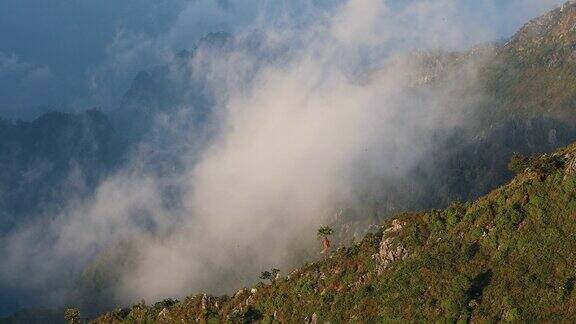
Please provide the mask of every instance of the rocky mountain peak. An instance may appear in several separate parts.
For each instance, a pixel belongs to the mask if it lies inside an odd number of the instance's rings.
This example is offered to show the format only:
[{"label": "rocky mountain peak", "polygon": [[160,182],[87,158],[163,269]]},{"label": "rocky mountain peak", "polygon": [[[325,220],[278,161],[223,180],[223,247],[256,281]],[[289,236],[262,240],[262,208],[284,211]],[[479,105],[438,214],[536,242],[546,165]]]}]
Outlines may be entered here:
[{"label": "rocky mountain peak", "polygon": [[538,45],[545,41],[555,40],[559,41],[563,40],[573,42],[576,34],[576,1],[570,0],[560,7],[532,20],[525,25],[516,33],[508,44],[519,44],[528,45],[533,44]]}]

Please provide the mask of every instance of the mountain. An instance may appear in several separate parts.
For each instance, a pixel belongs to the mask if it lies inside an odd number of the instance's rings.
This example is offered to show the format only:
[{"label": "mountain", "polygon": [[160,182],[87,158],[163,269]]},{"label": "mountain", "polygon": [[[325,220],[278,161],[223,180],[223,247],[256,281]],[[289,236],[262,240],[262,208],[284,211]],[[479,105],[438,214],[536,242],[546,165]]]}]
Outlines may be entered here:
[{"label": "mountain", "polygon": [[154,128],[154,124],[157,117],[162,114],[175,114],[180,110],[186,110],[190,113],[186,122],[195,125],[200,125],[207,117],[215,100],[207,81],[207,77],[201,66],[196,60],[201,60],[201,55],[218,55],[231,49],[234,41],[230,34],[223,32],[211,33],[200,39],[197,45],[191,51],[183,50],[169,60],[167,64],[154,67],[148,71],[140,71],[135,77],[123,97],[119,108],[110,113],[117,129],[119,129],[122,136],[132,142],[137,142],[150,135]]},{"label": "mountain", "polygon": [[[259,284],[253,292],[244,290],[230,297],[192,296],[181,302],[166,300],[151,306],[139,305],[104,315],[99,321],[170,321],[225,318],[241,321],[275,318],[283,322],[328,320],[335,322],[395,319],[399,321],[438,320],[554,320],[571,314],[572,293],[575,277],[570,268],[574,265],[568,252],[573,245],[570,229],[572,173],[574,146],[563,149],[553,156],[514,160],[514,169],[522,166],[517,177],[507,167],[515,152],[530,156],[552,151],[576,140],[576,29],[576,4],[568,4],[531,21],[506,43],[485,45],[460,53],[425,53],[429,64],[418,83],[433,87],[437,82],[445,82],[443,70],[458,69],[465,59],[480,57],[478,80],[483,93],[471,116],[472,127],[441,135],[433,155],[425,159],[401,179],[371,179],[358,188],[358,202],[345,208],[344,217],[335,221],[336,236],[343,242],[357,236],[353,232],[367,233],[370,224],[385,222],[378,232],[369,234],[357,244],[340,248],[328,259],[306,265],[271,285]],[[143,142],[153,136],[163,136],[155,128],[159,117],[165,123],[164,127],[196,130],[209,118],[216,99],[198,62],[204,54],[218,55],[239,46],[258,46],[258,37],[254,37],[253,44],[240,44],[225,32],[207,35],[192,51],[182,51],[167,64],[139,73],[127,91],[120,107],[107,117],[95,110],[81,115],[52,113],[30,123],[0,123],[0,146],[0,163],[11,166],[3,173],[0,169],[0,211],[0,224],[9,229],[18,225],[27,215],[58,208],[70,192],[90,193],[77,188],[91,188],[120,162],[128,144]],[[112,308],[115,302],[110,289],[118,282],[119,274],[130,268],[130,259],[123,249],[112,246],[90,263],[78,277],[70,299],[88,315],[95,309]],[[155,160],[173,167],[179,159],[169,145],[179,144],[167,135],[159,140],[163,149]],[[87,170],[77,182],[75,170]],[[413,212],[427,209],[444,209],[421,213]]]},{"label": "mountain", "polygon": [[[115,132],[108,117],[98,110],[90,110],[80,114],[53,112],[47,113],[30,122],[0,120],[0,234],[2,238],[36,220],[53,218],[72,201],[84,199],[92,194],[98,184],[121,164],[123,159],[123,144]],[[19,288],[14,282],[4,281],[0,283],[0,314],[27,307],[35,307],[39,294]],[[25,322],[30,323],[34,320],[44,323],[53,321],[55,312],[51,310],[35,309],[19,312],[4,321],[10,323]]]},{"label": "mountain", "polygon": [[95,187],[99,180],[114,169],[121,161],[122,142],[116,135],[109,118],[98,110],[90,110],[84,113],[76,114],[55,112],[47,113],[32,122],[19,122],[13,123],[0,119],[0,195],[0,233],[8,231],[31,217],[42,213],[49,214],[58,210],[69,200],[81,197]]},{"label": "mountain", "polygon": [[510,40],[501,44],[487,44],[459,53],[418,53],[429,64],[421,74],[419,83],[426,83],[433,88],[435,83],[446,82],[447,71],[463,69],[462,62],[476,61],[480,93],[472,93],[480,97],[476,107],[462,107],[470,111],[466,129],[459,129],[451,134],[439,134],[445,137],[434,150],[434,159],[424,159],[402,180],[392,183],[377,179],[367,188],[361,188],[366,192],[365,196],[378,197],[364,202],[364,210],[371,210],[380,218],[403,211],[445,207],[452,201],[463,201],[475,199],[510,180],[513,174],[507,170],[506,163],[515,152],[529,155],[547,152],[570,143],[576,138],[576,43],[576,3],[568,2],[562,6],[534,19],[521,28]]},{"label": "mountain", "polygon": [[576,122],[574,111],[576,100],[576,3],[569,1],[561,7],[531,21],[520,29],[507,43],[498,48],[494,61],[484,71],[487,88],[491,94],[501,102],[499,109],[503,114],[524,115],[545,115],[569,121],[572,123]]},{"label": "mountain", "polygon": [[[172,134],[162,137],[155,127],[156,118],[163,115],[172,117],[185,105],[194,107],[186,120],[179,114],[176,120],[170,120],[165,127],[172,128],[178,122],[182,128],[202,123],[212,104],[205,81],[193,68],[192,59],[199,51],[223,51],[231,41],[230,35],[223,33],[212,33],[201,39],[196,48],[191,51],[182,51],[171,60],[169,64],[140,72],[129,87],[118,109],[105,113],[96,109],[80,113],[49,112],[32,121],[11,121],[0,119],[0,236],[17,231],[37,219],[52,219],[70,204],[91,196],[102,181],[123,166],[131,153],[141,153],[137,144],[153,142],[163,149],[153,147],[146,153],[151,162],[146,167],[146,172],[175,172],[181,149],[170,145],[182,145]],[[96,310],[106,309],[111,306],[110,291],[106,291],[102,282],[115,276],[108,270],[105,274],[98,271],[98,260],[105,259],[107,250],[103,252],[70,282],[78,282],[68,294],[75,300],[86,300],[85,304]],[[40,292],[21,291],[15,283],[0,283],[0,316],[19,309],[37,307]],[[35,315],[40,323],[47,311],[37,308],[16,313],[12,318],[31,320]],[[96,282],[103,294],[93,294]],[[77,293],[89,290],[87,294],[78,297]],[[104,304],[105,308],[98,308],[97,304]]]},{"label": "mountain", "polygon": [[268,283],[261,283],[250,289],[241,289],[232,296],[211,296],[204,294],[190,296],[181,301],[167,300],[148,306],[143,303],[103,315],[94,323],[139,322],[251,322],[255,321],[300,322],[420,322],[424,321],[459,322],[504,322],[576,321],[576,259],[572,252],[576,244],[576,143],[552,153],[528,158],[516,156],[509,167],[521,171],[512,181],[474,202],[455,203],[446,209],[399,215],[385,222],[376,232],[366,235],[362,241],[347,247],[339,247],[325,259],[306,265]]},{"label": "mountain", "polygon": [[[367,230],[369,222],[379,222],[391,215],[397,215],[385,222],[378,232],[369,234],[358,244],[340,248],[328,259],[305,265],[272,284],[260,284],[250,290],[242,290],[232,296],[193,295],[180,302],[166,300],[150,306],[142,304],[103,315],[100,322],[129,321],[212,321],[225,320],[245,322],[276,320],[282,322],[417,321],[556,321],[573,316],[574,261],[569,252],[574,247],[573,220],[575,145],[564,148],[553,154],[530,158],[519,158],[515,152],[530,156],[552,151],[576,139],[576,3],[568,2],[563,6],[531,21],[507,42],[478,47],[465,52],[430,55],[430,69],[421,77],[423,83],[443,82],[443,69],[457,68],[463,59],[481,55],[490,58],[480,64],[478,78],[484,95],[473,115],[474,126],[449,134],[434,151],[434,155],[417,166],[409,175],[397,182],[375,179],[359,191],[359,204],[350,207],[335,234],[341,238],[351,222]],[[512,157],[511,168],[520,172],[516,177],[507,167]],[[433,209],[425,213],[413,213],[424,209]]]}]

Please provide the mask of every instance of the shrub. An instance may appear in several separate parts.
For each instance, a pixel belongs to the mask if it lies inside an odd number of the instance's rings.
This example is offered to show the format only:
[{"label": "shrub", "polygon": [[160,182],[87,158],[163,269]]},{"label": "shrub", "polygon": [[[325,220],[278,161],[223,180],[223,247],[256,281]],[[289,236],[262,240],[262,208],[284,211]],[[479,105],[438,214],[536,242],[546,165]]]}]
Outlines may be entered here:
[{"label": "shrub", "polygon": [[524,172],[530,165],[530,163],[529,159],[518,153],[514,153],[509,163],[508,164],[508,169],[513,172],[517,174]]},{"label": "shrub", "polygon": [[67,323],[72,324],[79,324],[80,322],[80,313],[79,309],[75,308],[70,308],[65,310],[65,319]]}]

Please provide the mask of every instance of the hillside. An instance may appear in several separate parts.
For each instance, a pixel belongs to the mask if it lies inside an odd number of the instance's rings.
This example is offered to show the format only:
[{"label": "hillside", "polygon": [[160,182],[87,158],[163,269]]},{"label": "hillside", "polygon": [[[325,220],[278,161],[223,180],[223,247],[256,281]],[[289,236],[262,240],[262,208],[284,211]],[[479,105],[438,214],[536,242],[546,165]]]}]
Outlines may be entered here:
[{"label": "hillside", "polygon": [[[507,261],[520,269],[513,273],[516,281],[506,277],[506,265],[493,263],[500,252],[500,236],[513,237],[513,225],[506,225],[489,246],[480,242],[477,229],[478,221],[464,217],[471,210],[481,210],[483,225],[492,228],[497,225],[497,219],[516,212],[525,216],[530,212],[523,208],[500,205],[491,190],[512,180],[514,174],[507,169],[507,163],[514,152],[530,155],[552,151],[576,139],[576,118],[574,112],[576,97],[576,3],[567,4],[529,22],[505,44],[478,47],[462,53],[423,54],[429,61],[429,71],[424,71],[422,86],[432,86],[445,81],[442,73],[451,69],[458,70],[463,62],[478,57],[480,89],[483,93],[478,107],[462,107],[472,111],[470,127],[451,134],[434,149],[434,157],[423,161],[398,182],[375,179],[359,190],[359,204],[349,207],[335,223],[337,239],[345,242],[357,232],[364,233],[370,223],[378,222],[400,212],[450,207],[445,211],[420,214],[407,214],[400,218],[404,228],[394,235],[407,236],[402,246],[418,255],[378,276],[373,271],[378,264],[369,258],[377,254],[382,240],[381,234],[367,236],[360,245],[337,251],[330,260],[306,266],[299,271],[309,277],[302,279],[281,280],[271,286],[259,286],[255,295],[245,291],[233,297],[211,298],[200,296],[190,297],[167,310],[175,318],[186,313],[194,318],[208,318],[216,313],[225,318],[259,316],[268,318],[276,312],[278,321],[291,322],[311,317],[315,313],[318,320],[338,322],[354,319],[390,319],[413,320],[435,318],[442,319],[466,317],[491,320],[518,317],[523,319],[552,318],[553,312],[566,315],[569,311],[551,310],[552,298],[539,309],[529,309],[543,302],[535,294],[530,296],[523,285],[534,285],[536,291],[551,284],[545,276],[527,281],[529,264],[514,264],[519,260],[529,260],[517,255]],[[157,316],[171,301],[135,310],[128,318],[143,316]],[[497,279],[504,283],[494,288],[490,306],[481,299],[482,282]],[[543,241],[537,228],[531,229],[530,240]],[[568,275],[560,286],[572,289],[572,277]],[[449,204],[454,201],[473,201],[488,193],[475,204]],[[512,188],[516,182],[531,176],[524,174],[502,189]],[[536,262],[542,250],[530,250]],[[109,314],[106,321],[113,316],[127,316],[127,309],[115,315]],[[354,282],[359,288],[351,291],[346,287]],[[555,240],[563,239],[567,235],[560,231]],[[251,309],[246,308],[246,298],[250,298]],[[452,227],[459,229],[458,235],[452,233]],[[443,239],[433,243],[429,237]],[[569,303],[567,298],[554,303]],[[492,198],[497,204],[485,203]],[[517,189],[524,192],[536,189]],[[570,201],[567,193],[563,200]],[[513,290],[517,296],[505,291]]]},{"label": "hillside", "polygon": [[570,121],[576,122],[574,111],[576,88],[576,2],[570,1],[562,6],[540,17],[534,19],[521,28],[506,44],[497,48],[494,60],[484,71],[484,76],[488,92],[497,99],[500,112],[499,116],[508,115],[525,116],[544,115]]},{"label": "hillside", "polygon": [[95,323],[138,322],[179,322],[210,321],[251,322],[256,320],[282,322],[417,321],[427,320],[468,321],[576,321],[576,295],[573,291],[576,280],[576,258],[573,252],[576,242],[576,143],[550,154],[529,158],[516,157],[509,166],[521,171],[511,182],[474,202],[453,204],[447,209],[398,216],[384,223],[376,233],[369,234],[360,242],[333,251],[329,258],[302,267],[268,284],[263,282],[252,289],[242,289],[232,296],[193,295],[179,302],[167,300],[149,306],[142,304],[103,315]]}]

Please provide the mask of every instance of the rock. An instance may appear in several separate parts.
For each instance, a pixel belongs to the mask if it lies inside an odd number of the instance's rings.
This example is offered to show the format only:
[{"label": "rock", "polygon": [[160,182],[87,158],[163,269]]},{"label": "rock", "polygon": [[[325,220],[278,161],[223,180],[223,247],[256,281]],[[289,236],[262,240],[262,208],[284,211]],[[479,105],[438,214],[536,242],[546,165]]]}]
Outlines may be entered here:
[{"label": "rock", "polygon": [[257,289],[256,288],[252,288],[251,291],[252,295],[253,294],[257,293]]},{"label": "rock", "polygon": [[202,310],[206,310],[207,308],[207,306],[209,302],[209,297],[205,294],[203,294],[202,297],[201,304]]},{"label": "rock", "polygon": [[317,314],[315,313],[313,313],[311,319],[310,324],[317,324],[318,319],[317,318]]},{"label": "rock", "polygon": [[243,289],[239,289],[234,295],[233,297],[235,298],[239,296],[245,292],[247,290]]},{"label": "rock", "polygon": [[377,271],[379,275],[385,270],[389,268],[393,263],[399,260],[404,260],[408,257],[409,253],[400,243],[394,249],[392,246],[393,237],[389,237],[389,234],[400,231],[403,226],[399,220],[396,219],[392,221],[392,226],[384,230],[381,241],[379,247],[378,253],[373,256],[377,263]]},{"label": "rock", "polygon": [[399,220],[398,219],[394,219],[392,222],[392,226],[384,230],[384,233],[390,233],[397,232],[403,228],[403,226]]},{"label": "rock", "polygon": [[169,314],[169,312],[167,308],[163,308],[161,312],[158,315],[158,317],[162,317],[160,318],[167,317]]},{"label": "rock", "polygon": [[576,157],[570,157],[568,161],[566,162],[565,175],[564,179],[565,179],[569,176],[576,174]]}]

